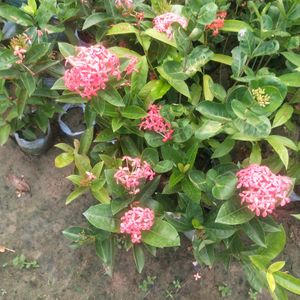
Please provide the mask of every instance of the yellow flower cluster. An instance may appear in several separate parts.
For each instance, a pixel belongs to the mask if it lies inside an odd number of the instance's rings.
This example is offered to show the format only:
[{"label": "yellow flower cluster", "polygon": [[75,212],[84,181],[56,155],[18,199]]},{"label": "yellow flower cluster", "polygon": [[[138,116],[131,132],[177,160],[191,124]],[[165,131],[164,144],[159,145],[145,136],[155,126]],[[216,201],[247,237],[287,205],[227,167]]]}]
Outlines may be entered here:
[{"label": "yellow flower cluster", "polygon": [[253,90],[251,91],[253,96],[259,105],[263,107],[268,106],[266,105],[270,104],[270,97],[267,93],[266,95],[265,89],[259,88],[255,89],[251,89]]}]

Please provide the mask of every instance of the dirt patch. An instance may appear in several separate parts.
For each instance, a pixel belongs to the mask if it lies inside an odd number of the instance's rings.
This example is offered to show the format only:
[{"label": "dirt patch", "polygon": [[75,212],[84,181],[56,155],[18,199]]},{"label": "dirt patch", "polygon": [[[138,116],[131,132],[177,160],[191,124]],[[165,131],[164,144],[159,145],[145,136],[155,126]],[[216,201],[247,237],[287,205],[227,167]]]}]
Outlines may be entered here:
[{"label": "dirt patch", "polygon": [[[69,226],[85,224],[82,212],[89,206],[96,202],[86,194],[68,206],[64,204],[66,197],[71,190],[72,186],[64,177],[70,174],[71,168],[59,170],[54,167],[54,158],[60,151],[52,147],[43,157],[33,157],[25,154],[11,141],[4,147],[0,148],[0,244],[10,249],[15,249],[15,253],[10,252],[0,253],[0,299],[11,300],[26,300],[30,299],[65,300],[134,299],[171,299],[194,300],[205,299],[209,300],[222,299],[217,288],[225,282],[230,288],[233,294],[229,298],[236,300],[250,299],[248,295],[249,286],[239,265],[234,262],[227,273],[220,264],[213,269],[203,268],[201,272],[202,278],[198,281],[194,281],[193,256],[189,248],[189,242],[183,239],[181,248],[159,250],[157,257],[147,257],[146,268],[142,274],[138,274],[135,269],[132,253],[123,251],[118,253],[113,280],[106,276],[92,246],[88,246],[77,250],[71,250],[68,246],[68,242],[60,232]],[[296,276],[300,276],[300,258],[299,253],[300,241],[299,222],[288,216],[292,211],[296,211],[296,207],[293,203],[284,214],[278,214],[278,218],[285,221],[287,232],[289,238],[286,250],[282,258],[287,259],[287,269]],[[21,198],[17,198],[14,187],[8,185],[6,178],[8,174],[23,175],[31,188],[31,194],[24,194]],[[24,269],[20,270],[12,266],[12,261],[15,256],[22,254],[30,261],[36,260],[40,267],[35,269]],[[156,276],[155,282],[147,291],[143,291],[138,287],[147,276]],[[180,288],[176,293],[171,283],[177,279],[180,283]],[[270,300],[269,294],[265,293],[256,298],[262,300]],[[300,299],[293,295],[288,299]]]}]

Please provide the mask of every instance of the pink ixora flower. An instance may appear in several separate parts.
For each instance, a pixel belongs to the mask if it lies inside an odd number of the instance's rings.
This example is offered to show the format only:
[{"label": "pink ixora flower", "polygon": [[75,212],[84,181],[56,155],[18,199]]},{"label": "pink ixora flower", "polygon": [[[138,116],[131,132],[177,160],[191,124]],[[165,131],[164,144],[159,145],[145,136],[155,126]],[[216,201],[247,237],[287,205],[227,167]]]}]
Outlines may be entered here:
[{"label": "pink ixora flower", "polygon": [[125,155],[122,159],[123,162],[125,162],[125,166],[119,167],[118,171],[113,175],[116,180],[117,184],[122,184],[125,189],[131,194],[134,195],[140,192],[140,186],[144,181],[148,180],[152,181],[156,173],[152,169],[150,165],[145,161],[143,161],[139,158],[133,158]]},{"label": "pink ixora flower", "polygon": [[266,217],[267,215],[271,214],[278,205],[283,206],[290,202],[288,194],[292,185],[292,182],[290,178],[283,176],[274,174],[267,166],[260,166],[256,164],[253,164],[237,172],[238,181],[237,188],[243,191],[239,194],[241,198],[241,203],[246,203],[248,208],[258,216]]},{"label": "pink ixora flower", "polygon": [[171,25],[175,22],[179,23],[183,28],[186,28],[188,26],[188,22],[186,18],[180,16],[174,13],[165,13],[165,14],[155,17],[153,20],[154,29],[158,30],[157,31],[166,33],[169,39],[171,39],[173,38],[173,34]]},{"label": "pink ixora flower", "polygon": [[78,52],[76,56],[71,56],[66,58],[66,64],[70,64],[72,67],[65,72],[64,79],[65,84],[68,89],[77,93],[82,97],[86,97],[90,100],[92,96],[96,96],[99,90],[104,90],[108,81],[109,81],[110,77],[115,77],[120,80],[120,69],[119,71],[120,63],[118,57],[113,54],[103,46],[97,45],[98,46],[84,47],[78,47]]},{"label": "pink ixora flower", "polygon": [[219,29],[224,27],[224,21],[227,15],[227,12],[225,11],[221,11],[219,12],[218,12],[215,20],[210,24],[206,26],[206,29],[210,29],[213,30],[213,36],[217,36],[219,33]]},{"label": "pink ixora flower", "polygon": [[22,63],[25,58],[26,49],[22,48],[18,46],[17,45],[14,49],[14,50],[13,54],[19,58],[19,60],[15,63],[19,64],[23,64]]},{"label": "pink ixora flower", "polygon": [[147,208],[137,207],[133,207],[128,211],[121,217],[120,230],[121,233],[125,233],[130,234],[132,243],[140,243],[142,238],[142,231],[147,231],[151,229],[153,225],[154,221],[154,213],[151,209]]},{"label": "pink ixora flower", "polygon": [[171,126],[171,124],[164,119],[160,114],[160,109],[161,107],[157,105],[151,105],[145,118],[142,118],[142,122],[139,125],[140,130],[147,130],[156,132],[163,136],[163,142],[167,142],[168,140],[172,139],[172,135],[174,131]]},{"label": "pink ixora flower", "polygon": [[125,70],[126,74],[126,75],[130,75],[134,72],[138,72],[137,68],[136,70],[136,65],[138,62],[138,61],[137,57],[133,56],[129,56],[128,58],[130,59],[129,63]]},{"label": "pink ixora flower", "polygon": [[124,9],[129,9],[133,8],[133,0],[115,0],[115,4],[117,8]]}]

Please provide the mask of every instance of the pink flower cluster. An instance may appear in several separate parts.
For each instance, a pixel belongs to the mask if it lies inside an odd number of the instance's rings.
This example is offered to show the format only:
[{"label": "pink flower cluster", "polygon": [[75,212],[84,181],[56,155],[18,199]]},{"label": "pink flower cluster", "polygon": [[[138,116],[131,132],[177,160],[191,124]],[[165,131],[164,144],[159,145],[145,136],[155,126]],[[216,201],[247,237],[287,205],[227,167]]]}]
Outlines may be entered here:
[{"label": "pink flower cluster", "polygon": [[227,15],[227,12],[225,11],[220,11],[222,12],[218,12],[217,15],[216,19],[210,24],[206,26],[206,29],[210,29],[213,30],[213,36],[217,36],[219,33],[219,29],[224,27],[224,21]]},{"label": "pink flower cluster", "polygon": [[142,231],[147,231],[151,229],[153,225],[154,221],[154,213],[151,209],[147,208],[138,207],[134,207],[128,211],[121,217],[120,230],[121,233],[126,233],[131,235],[131,239],[132,243],[140,243],[142,238]]},{"label": "pink flower cluster", "polygon": [[279,205],[283,206],[290,202],[288,194],[292,184],[291,179],[287,177],[274,174],[267,166],[260,166],[256,164],[253,164],[237,172],[238,182],[237,187],[238,189],[243,188],[242,192],[239,194],[241,198],[241,203],[246,203],[248,208],[258,216],[266,217],[267,215],[272,214],[273,210]]},{"label": "pink flower cluster", "polygon": [[119,71],[120,63],[118,57],[113,54],[103,46],[99,45],[98,46],[84,47],[78,47],[78,54],[75,56],[71,56],[66,59],[66,64],[69,63],[72,67],[65,72],[64,79],[65,84],[68,89],[77,93],[82,97],[86,97],[90,100],[92,96],[96,96],[100,89],[104,90],[111,76],[114,76],[120,79],[120,69]]},{"label": "pink flower cluster", "polygon": [[124,9],[131,9],[133,6],[133,0],[115,0],[115,4],[117,8]]},{"label": "pink flower cluster", "polygon": [[138,72],[137,68],[136,70],[136,65],[138,62],[138,61],[137,57],[133,56],[129,56],[130,60],[128,65],[125,70],[126,74],[126,75],[130,75],[134,72]]},{"label": "pink flower cluster", "polygon": [[125,155],[122,159],[123,162],[125,162],[125,166],[119,167],[118,171],[113,175],[116,180],[117,184],[122,184],[125,189],[131,194],[134,195],[140,192],[139,186],[141,185],[143,181],[148,180],[152,181],[156,173],[152,169],[150,165],[145,161],[141,161],[141,158],[133,158]]},{"label": "pink flower cluster", "polygon": [[25,57],[26,49],[22,48],[18,46],[16,46],[14,50],[13,54],[19,58],[18,62],[17,60],[16,63],[18,64],[22,64]]},{"label": "pink flower cluster", "polygon": [[167,142],[167,141],[172,139],[172,135],[174,131],[171,127],[171,124],[164,119],[160,114],[160,109],[161,107],[157,105],[151,105],[146,117],[142,119],[142,121],[139,125],[140,130],[146,130],[153,131],[162,135],[163,137],[163,142]]},{"label": "pink flower cluster", "polygon": [[165,14],[155,17],[153,20],[154,29],[155,29],[160,32],[165,32],[170,40],[171,39],[173,38],[173,34],[171,25],[175,22],[179,23],[183,28],[186,28],[188,26],[188,22],[186,18],[176,15],[178,14],[172,13],[165,13]]}]

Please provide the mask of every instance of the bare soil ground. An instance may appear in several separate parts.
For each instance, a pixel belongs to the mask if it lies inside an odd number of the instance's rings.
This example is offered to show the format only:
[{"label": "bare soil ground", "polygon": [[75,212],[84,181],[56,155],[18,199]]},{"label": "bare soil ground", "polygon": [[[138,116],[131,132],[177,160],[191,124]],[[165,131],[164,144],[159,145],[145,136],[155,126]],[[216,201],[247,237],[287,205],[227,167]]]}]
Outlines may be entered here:
[{"label": "bare soil ground", "polygon": [[[153,299],[157,300],[164,299],[209,300],[222,299],[217,287],[226,282],[232,293],[227,299],[239,300],[250,299],[248,293],[249,287],[241,269],[238,264],[232,264],[228,273],[219,265],[211,270],[207,269],[201,270],[202,279],[196,282],[193,277],[192,253],[188,249],[188,242],[183,241],[183,246],[177,249],[160,250],[156,258],[148,257],[147,265],[142,275],[136,272],[131,253],[121,252],[118,256],[114,274],[112,280],[105,274],[92,246],[74,250],[68,248],[68,242],[62,235],[63,230],[72,225],[86,225],[82,213],[94,200],[88,196],[83,196],[66,207],[64,203],[66,197],[71,190],[71,184],[63,178],[70,174],[70,169],[57,170],[54,166],[54,158],[60,151],[52,147],[45,156],[33,157],[22,153],[12,140],[5,146],[0,149],[0,244],[17,252],[10,252],[0,253],[0,300],[33,300],[38,299],[57,300],[71,300],[114,299],[118,300]],[[287,268],[293,275],[300,276],[300,229],[299,222],[289,217],[289,213],[297,211],[297,207],[293,204],[283,214],[280,218],[284,221],[289,239],[283,258],[287,261]],[[31,194],[25,194],[21,198],[17,198],[14,188],[8,184],[6,178],[8,174],[23,175],[31,187]],[[37,260],[40,268],[32,269],[18,269],[11,264],[14,257],[23,253],[29,261]],[[140,289],[139,284],[148,276],[156,276],[155,284],[146,292]],[[175,280],[179,280],[181,286],[176,293],[171,283]],[[258,300],[266,300],[271,299],[266,292],[257,297]],[[300,299],[291,295],[290,299]]]}]

